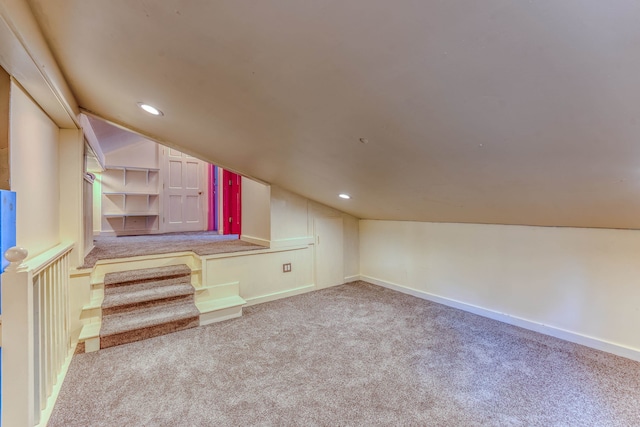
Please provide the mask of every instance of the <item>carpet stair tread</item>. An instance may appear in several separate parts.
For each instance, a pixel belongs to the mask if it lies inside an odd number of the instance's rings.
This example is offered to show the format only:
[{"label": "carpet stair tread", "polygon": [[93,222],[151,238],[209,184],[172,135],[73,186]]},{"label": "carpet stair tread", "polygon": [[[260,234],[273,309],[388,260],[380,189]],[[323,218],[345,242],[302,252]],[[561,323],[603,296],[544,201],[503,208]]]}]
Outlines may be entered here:
[{"label": "carpet stair tread", "polygon": [[102,305],[102,309],[138,304],[166,299],[192,295],[194,294],[194,287],[189,283],[178,283],[161,286],[151,286],[151,283],[143,283],[129,286],[128,287],[128,292],[105,292],[105,296]]},{"label": "carpet stair tread", "polygon": [[105,297],[108,295],[124,294],[145,289],[156,289],[164,287],[182,284],[187,284],[191,286],[191,280],[189,276],[182,276],[178,277],[173,277],[156,279],[137,282],[129,282],[125,284],[114,284],[105,287],[104,292]]},{"label": "carpet stair tread", "polygon": [[104,283],[105,287],[110,286],[119,286],[156,280],[191,276],[191,269],[185,264],[176,265],[150,268],[104,274]]},{"label": "carpet stair tread", "polygon": [[192,318],[197,318],[200,313],[192,300],[180,300],[129,312],[109,315],[104,316],[102,320],[102,327],[100,331],[100,336],[103,337],[128,332]]}]

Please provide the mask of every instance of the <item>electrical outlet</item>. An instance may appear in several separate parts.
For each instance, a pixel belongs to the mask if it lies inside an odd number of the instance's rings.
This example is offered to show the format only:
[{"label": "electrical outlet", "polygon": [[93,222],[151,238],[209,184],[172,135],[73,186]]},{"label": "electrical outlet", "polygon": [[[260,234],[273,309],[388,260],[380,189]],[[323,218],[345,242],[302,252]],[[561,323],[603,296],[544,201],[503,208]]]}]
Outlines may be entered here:
[{"label": "electrical outlet", "polygon": [[284,264],[283,265],[283,272],[287,273],[292,271],[292,267],[291,263],[286,263]]}]

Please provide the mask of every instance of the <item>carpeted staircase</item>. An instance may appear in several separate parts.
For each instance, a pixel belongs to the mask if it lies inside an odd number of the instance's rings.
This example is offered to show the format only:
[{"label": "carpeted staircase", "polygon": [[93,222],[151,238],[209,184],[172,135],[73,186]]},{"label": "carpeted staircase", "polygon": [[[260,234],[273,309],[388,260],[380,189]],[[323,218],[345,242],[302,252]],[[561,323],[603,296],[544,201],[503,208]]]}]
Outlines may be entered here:
[{"label": "carpeted staircase", "polygon": [[146,259],[137,258],[125,261],[117,260],[104,260],[97,264],[88,275],[84,272],[75,279],[80,282],[80,277],[85,277],[90,287],[89,302],[84,305],[80,317],[82,327],[78,338],[77,353],[92,352],[111,347],[190,328],[241,317],[242,309],[246,302],[240,295],[240,281],[202,284],[203,274],[200,259],[182,254],[153,255]]},{"label": "carpeted staircase", "polygon": [[104,298],[102,304],[102,323],[99,334],[101,349],[132,342],[198,326],[200,312],[195,304],[194,297],[195,290],[191,283],[191,270],[186,264],[111,273],[106,274],[104,278]]}]

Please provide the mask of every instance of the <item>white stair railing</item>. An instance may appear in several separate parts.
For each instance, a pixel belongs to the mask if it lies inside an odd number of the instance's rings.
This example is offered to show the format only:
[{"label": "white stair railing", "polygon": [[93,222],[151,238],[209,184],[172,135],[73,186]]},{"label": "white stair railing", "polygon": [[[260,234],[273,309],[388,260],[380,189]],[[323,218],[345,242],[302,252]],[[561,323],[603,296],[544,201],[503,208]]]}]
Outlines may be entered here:
[{"label": "white stair railing", "polygon": [[69,256],[74,244],[61,244],[25,262],[28,253],[25,249],[15,247],[6,251],[5,258],[11,263],[2,275],[2,299],[3,341],[2,370],[2,426],[32,426],[41,422],[41,413],[46,407],[61,370],[71,353],[69,307]]}]

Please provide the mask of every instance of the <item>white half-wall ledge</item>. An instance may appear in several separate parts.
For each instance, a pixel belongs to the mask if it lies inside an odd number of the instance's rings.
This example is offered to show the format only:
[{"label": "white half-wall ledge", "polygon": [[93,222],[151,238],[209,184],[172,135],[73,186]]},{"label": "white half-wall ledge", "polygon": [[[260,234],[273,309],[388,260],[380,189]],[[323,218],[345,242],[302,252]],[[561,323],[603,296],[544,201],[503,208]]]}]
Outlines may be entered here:
[{"label": "white half-wall ledge", "polygon": [[588,336],[514,316],[504,313],[498,312],[463,302],[443,297],[365,275],[352,276],[369,283],[444,305],[482,316],[508,324],[520,327],[598,350],[610,353],[636,361],[640,361],[640,349],[636,349],[597,338]]},{"label": "white half-wall ledge", "polygon": [[250,243],[265,247],[270,247],[270,240],[243,234],[242,236],[241,234],[240,240]]},{"label": "white half-wall ledge", "polygon": [[311,245],[315,243],[314,240],[315,240],[313,236],[305,236],[307,237],[291,238],[285,239],[271,240],[270,245],[271,248],[286,248],[307,245]]}]

